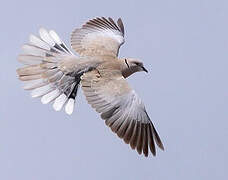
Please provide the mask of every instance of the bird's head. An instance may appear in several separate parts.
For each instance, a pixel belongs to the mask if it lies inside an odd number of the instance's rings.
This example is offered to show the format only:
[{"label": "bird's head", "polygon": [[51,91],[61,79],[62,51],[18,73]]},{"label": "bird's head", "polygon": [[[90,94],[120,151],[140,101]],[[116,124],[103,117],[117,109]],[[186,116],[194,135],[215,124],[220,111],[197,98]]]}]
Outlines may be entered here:
[{"label": "bird's head", "polygon": [[123,63],[122,62],[123,66],[122,71],[124,77],[127,77],[136,72],[138,72],[143,71],[148,72],[141,61],[137,59],[131,58],[126,58],[122,59]]}]

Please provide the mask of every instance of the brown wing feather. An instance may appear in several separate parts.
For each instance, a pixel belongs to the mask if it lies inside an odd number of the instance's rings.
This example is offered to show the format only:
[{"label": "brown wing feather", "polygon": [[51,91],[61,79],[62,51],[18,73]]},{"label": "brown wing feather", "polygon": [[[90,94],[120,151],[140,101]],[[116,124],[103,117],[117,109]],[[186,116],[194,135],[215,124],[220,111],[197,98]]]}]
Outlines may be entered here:
[{"label": "brown wing feather", "polygon": [[159,148],[164,149],[160,139],[149,117],[146,112],[143,104],[135,93],[129,86],[126,81],[122,76],[121,73],[113,72],[111,71],[105,72],[94,70],[86,73],[81,77],[82,88],[88,102],[97,112],[101,113],[101,118],[105,120],[106,125],[110,127],[113,132],[115,133],[134,149],[136,149],[139,154],[143,153],[147,158],[148,154],[148,147],[153,155],[156,154],[154,142],[154,138]]}]

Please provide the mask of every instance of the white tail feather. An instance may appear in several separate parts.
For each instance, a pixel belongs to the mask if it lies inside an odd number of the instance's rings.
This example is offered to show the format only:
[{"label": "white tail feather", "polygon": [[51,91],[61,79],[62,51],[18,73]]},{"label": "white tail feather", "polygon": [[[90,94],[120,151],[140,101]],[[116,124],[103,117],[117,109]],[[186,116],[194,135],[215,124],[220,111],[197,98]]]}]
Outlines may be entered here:
[{"label": "white tail feather", "polygon": [[68,99],[66,95],[65,94],[61,94],[58,98],[55,99],[55,103],[54,101],[53,107],[56,111],[60,111],[67,100]]},{"label": "white tail feather", "polygon": [[19,55],[18,57],[18,61],[26,65],[30,65],[39,64],[41,63],[43,58],[40,56],[26,55]]},{"label": "white tail feather", "polygon": [[49,93],[43,96],[42,95],[41,102],[44,104],[46,104],[50,102],[59,96],[61,93],[57,88],[56,90],[52,91]]},{"label": "white tail feather", "polygon": [[70,98],[67,103],[65,107],[65,112],[69,115],[71,115],[73,113],[75,101],[74,99]]},{"label": "white tail feather", "polygon": [[50,29],[49,33],[56,43],[59,44],[63,43],[55,31],[51,30]]},{"label": "white tail feather", "polygon": [[53,90],[53,88],[49,83],[48,85],[37,88],[32,91],[31,94],[32,97],[39,97],[44,95],[48,93]]},{"label": "white tail feather", "polygon": [[47,30],[43,28],[40,28],[39,32],[41,39],[50,45],[51,47],[55,45],[55,42],[54,41],[50,36]]},{"label": "white tail feather", "polygon": [[44,86],[48,84],[48,83],[47,79],[46,81],[43,79],[36,79],[38,80],[28,81],[27,82],[24,86],[23,88],[26,90],[30,90]]},{"label": "white tail feather", "polygon": [[24,54],[30,55],[37,56],[45,57],[46,55],[46,53],[44,49],[38,48],[32,45],[31,45],[26,44],[22,46],[22,51],[23,49]]},{"label": "white tail feather", "polygon": [[58,63],[60,60],[64,60],[64,58],[71,58],[75,55],[68,49],[64,43],[59,37],[56,32],[52,30],[48,31],[42,27],[39,31],[39,37],[34,35],[30,35],[29,40],[29,44],[22,45],[23,54],[18,55],[18,61],[26,65],[25,68],[19,68],[17,71],[20,80],[27,82],[24,87],[25,90],[32,90],[31,95],[33,97],[41,97],[41,102],[44,104],[54,101],[53,108],[57,111],[61,110],[64,105],[66,104],[65,110],[67,114],[72,114],[74,107],[75,99],[77,91],[78,86],[80,81],[76,80],[74,76],[67,75],[58,68]]},{"label": "white tail feather", "polygon": [[47,50],[50,50],[50,46],[45,42],[43,41],[39,38],[34,35],[31,34],[29,38],[31,44],[39,47]]}]

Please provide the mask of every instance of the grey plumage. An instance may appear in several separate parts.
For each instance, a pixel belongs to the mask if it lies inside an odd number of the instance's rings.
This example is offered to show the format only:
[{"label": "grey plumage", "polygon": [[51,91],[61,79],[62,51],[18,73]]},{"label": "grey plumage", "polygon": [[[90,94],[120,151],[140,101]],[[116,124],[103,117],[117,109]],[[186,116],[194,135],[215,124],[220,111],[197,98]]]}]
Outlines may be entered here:
[{"label": "grey plumage", "polygon": [[59,111],[65,104],[65,110],[69,115],[73,112],[75,100],[80,85],[88,102],[101,116],[107,126],[122,139],[140,154],[148,156],[149,151],[156,156],[155,142],[160,149],[164,149],[163,145],[146,111],[143,103],[134,90],[127,83],[126,78],[136,72],[143,71],[147,71],[141,62],[137,59],[129,58],[118,59],[118,54],[120,46],[124,43],[124,26],[122,20],[118,19],[117,23],[111,18],[106,18],[102,17],[90,20],[81,27],[74,30],[71,35],[71,47],[80,55],[77,56],[72,53],[53,30],[49,31],[43,28],[39,30],[39,37],[30,34],[30,42],[22,47],[23,53],[18,56],[18,61],[27,66],[17,69],[19,79],[26,82],[24,89],[32,91],[31,95],[34,97],[41,97],[42,103],[46,104],[53,101],[54,110]]}]

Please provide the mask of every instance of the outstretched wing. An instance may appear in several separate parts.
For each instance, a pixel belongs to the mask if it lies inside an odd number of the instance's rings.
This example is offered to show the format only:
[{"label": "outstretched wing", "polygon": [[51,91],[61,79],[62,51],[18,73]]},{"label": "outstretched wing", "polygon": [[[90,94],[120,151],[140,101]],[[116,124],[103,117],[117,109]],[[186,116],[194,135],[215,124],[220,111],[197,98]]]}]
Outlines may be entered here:
[{"label": "outstretched wing", "polygon": [[119,47],[124,43],[124,27],[121,19],[119,18],[116,24],[112,18],[107,19],[103,17],[101,18],[97,18],[90,20],[86,23],[79,29],[75,29],[72,33],[71,38],[71,45],[74,50],[79,54],[82,56],[101,56],[105,55],[110,56],[114,56],[114,57],[118,56]]},{"label": "outstretched wing", "polygon": [[130,144],[132,149],[136,149],[139,154],[143,152],[145,156],[148,156],[148,146],[153,155],[157,154],[156,153],[154,140],[159,147],[164,150],[163,145],[146,111],[143,103],[137,95],[134,90],[131,89],[127,82],[123,77],[118,71],[110,71],[108,72],[95,70],[85,73],[81,78],[82,88],[88,102],[99,113],[101,113],[101,118],[105,120],[106,125],[108,125],[111,129],[114,132],[128,144]]}]

